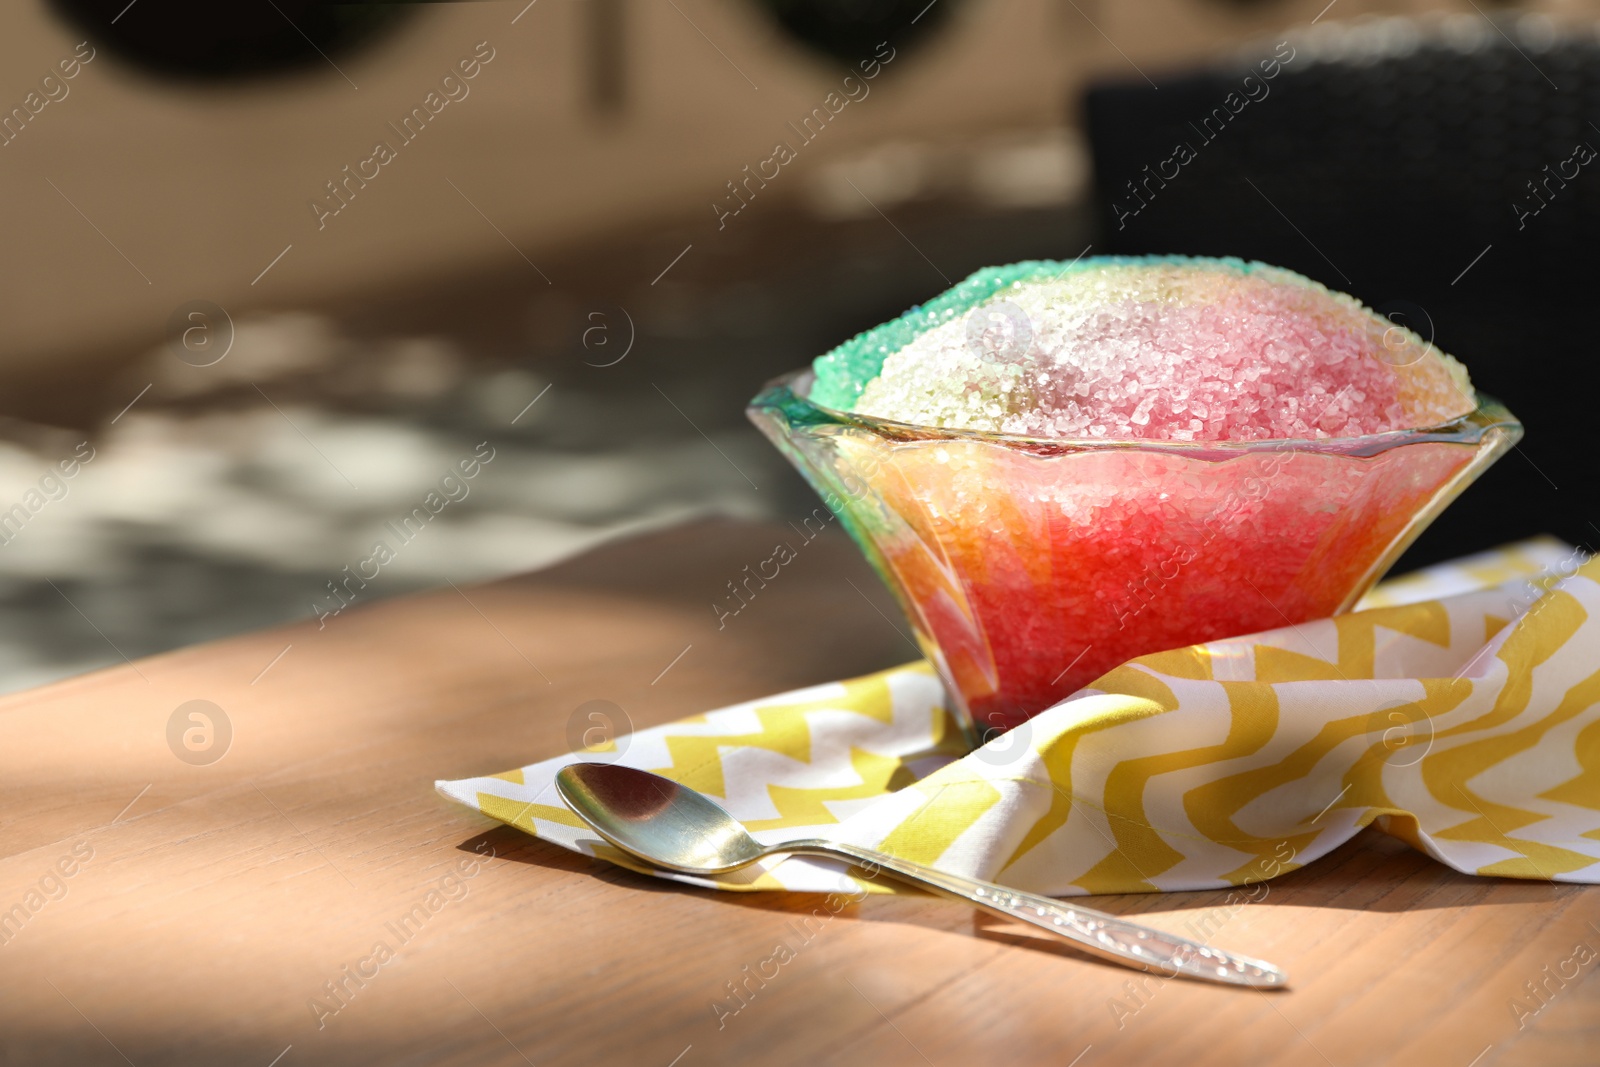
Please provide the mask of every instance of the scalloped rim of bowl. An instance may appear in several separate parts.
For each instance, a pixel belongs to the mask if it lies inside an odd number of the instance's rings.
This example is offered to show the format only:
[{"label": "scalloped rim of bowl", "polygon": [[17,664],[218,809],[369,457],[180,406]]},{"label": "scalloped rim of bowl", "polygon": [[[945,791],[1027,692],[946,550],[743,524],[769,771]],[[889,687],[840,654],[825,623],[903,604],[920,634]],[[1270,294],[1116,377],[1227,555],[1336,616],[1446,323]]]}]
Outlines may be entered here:
[{"label": "scalloped rim of bowl", "polygon": [[1522,437],[1522,424],[1500,401],[1476,391],[1477,406],[1472,412],[1436,426],[1345,437],[1309,438],[1275,438],[1250,441],[1182,441],[1130,438],[1044,438],[976,430],[926,426],[835,409],[813,402],[808,395],[815,373],[808,366],[768,381],[751,401],[749,407],[772,406],[767,398],[779,389],[821,417],[817,421],[858,427],[887,439],[909,442],[947,440],[989,443],[1031,453],[1062,454],[1073,452],[1115,450],[1165,452],[1196,458],[1232,458],[1243,454],[1284,450],[1285,446],[1295,450],[1366,458],[1400,446],[1426,442],[1479,444],[1492,430],[1510,434],[1513,444]]}]

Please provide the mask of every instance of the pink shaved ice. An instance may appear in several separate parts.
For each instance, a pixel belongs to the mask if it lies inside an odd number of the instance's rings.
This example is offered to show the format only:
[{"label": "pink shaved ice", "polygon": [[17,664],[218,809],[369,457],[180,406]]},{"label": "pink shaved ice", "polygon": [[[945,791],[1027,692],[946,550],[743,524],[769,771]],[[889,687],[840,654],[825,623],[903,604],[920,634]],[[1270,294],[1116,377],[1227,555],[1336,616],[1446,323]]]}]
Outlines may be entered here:
[{"label": "pink shaved ice", "polygon": [[1061,272],[1012,282],[964,315],[954,315],[891,352],[851,406],[857,413],[919,425],[1045,438],[1240,441],[1345,437],[1441,425],[1470,413],[1478,404],[1464,367],[1418,336],[1355,301],[1287,270],[1233,260],[1153,259],[1084,260]]}]

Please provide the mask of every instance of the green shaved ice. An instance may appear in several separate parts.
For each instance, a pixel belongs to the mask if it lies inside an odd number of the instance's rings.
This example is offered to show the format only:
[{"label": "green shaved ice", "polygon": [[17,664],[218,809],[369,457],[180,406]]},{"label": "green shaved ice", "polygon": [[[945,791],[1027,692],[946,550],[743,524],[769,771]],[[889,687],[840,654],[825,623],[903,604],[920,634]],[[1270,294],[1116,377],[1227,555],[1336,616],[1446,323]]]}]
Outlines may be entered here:
[{"label": "green shaved ice", "polygon": [[815,380],[809,398],[822,406],[848,410],[869,382],[880,374],[885,359],[921,334],[981,304],[1010,283],[1054,275],[1066,265],[1055,261],[1027,261],[1015,264],[981,269],[923,305],[915,306],[898,317],[857,335],[814,361]]}]

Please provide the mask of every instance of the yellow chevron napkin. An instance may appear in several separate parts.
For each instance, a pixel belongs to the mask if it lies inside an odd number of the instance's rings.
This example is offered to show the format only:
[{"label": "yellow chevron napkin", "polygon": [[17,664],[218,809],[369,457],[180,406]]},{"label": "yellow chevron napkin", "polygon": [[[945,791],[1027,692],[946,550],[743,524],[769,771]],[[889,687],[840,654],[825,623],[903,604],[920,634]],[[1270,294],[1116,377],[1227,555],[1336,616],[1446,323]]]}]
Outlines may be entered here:
[{"label": "yellow chevron napkin", "polygon": [[[1409,575],[1380,586],[1350,615],[1138,658],[976,752],[966,752],[938,681],[926,662],[740,704],[625,736],[603,750],[565,755],[492,776],[435,783],[442,795],[561,846],[636,866],[601,842],[566,809],[553,789],[555,771],[572,761],[608,759],[660,773],[712,795],[763,840],[816,835],[849,841],[949,870],[1051,895],[1203,889],[1261,881],[1313,861],[1372,823],[1463,873],[1600,883],[1600,563],[1559,542],[1544,537]],[[728,889],[889,890],[853,881],[842,864],[796,856],[710,880],[666,873],[675,880]]]}]

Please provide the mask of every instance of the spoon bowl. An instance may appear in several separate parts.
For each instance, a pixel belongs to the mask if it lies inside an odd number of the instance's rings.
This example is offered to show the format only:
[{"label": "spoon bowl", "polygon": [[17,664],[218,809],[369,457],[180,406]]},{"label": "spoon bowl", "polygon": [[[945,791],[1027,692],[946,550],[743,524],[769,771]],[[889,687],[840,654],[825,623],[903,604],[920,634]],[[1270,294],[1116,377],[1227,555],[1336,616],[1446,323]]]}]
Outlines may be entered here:
[{"label": "spoon bowl", "polygon": [[569,807],[611,844],[667,869],[694,874],[719,874],[733,871],[758,861],[767,851],[726,811],[703,794],[663,777],[614,764],[580,763],[563,768],[556,776],[557,790]]}]

